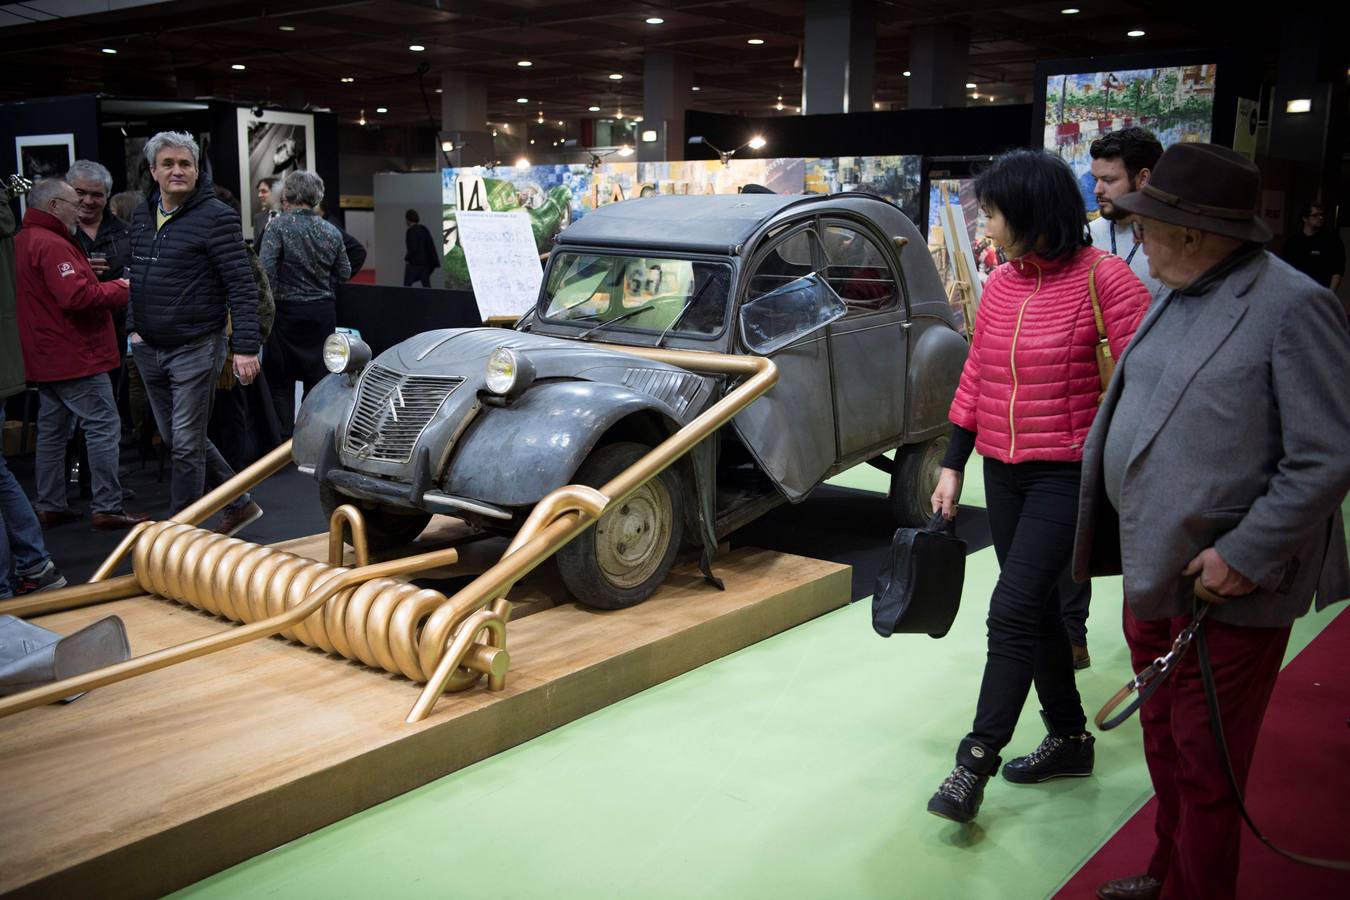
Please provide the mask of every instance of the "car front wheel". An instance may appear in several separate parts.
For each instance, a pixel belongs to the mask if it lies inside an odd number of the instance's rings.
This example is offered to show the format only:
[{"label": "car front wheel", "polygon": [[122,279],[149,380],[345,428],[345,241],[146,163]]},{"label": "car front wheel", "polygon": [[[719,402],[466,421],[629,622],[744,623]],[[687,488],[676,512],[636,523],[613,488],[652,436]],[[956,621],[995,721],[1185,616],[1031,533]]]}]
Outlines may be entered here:
[{"label": "car front wheel", "polygon": [[[669,467],[620,503],[612,504],[598,522],[557,552],[557,566],[566,588],[579,603],[595,608],[610,610],[631,607],[648,598],[663,583],[679,548],[684,516],[682,487],[678,474]],[[593,487],[602,486],[646,454],[650,448],[641,444],[625,442],[606,445],[595,449],[578,470],[573,481]]]},{"label": "car front wheel", "polygon": [[949,445],[949,436],[944,434],[923,442],[900,447],[896,452],[890,488],[890,498],[895,519],[899,527],[918,527],[926,524],[932,516],[932,499],[941,471],[941,464]]}]

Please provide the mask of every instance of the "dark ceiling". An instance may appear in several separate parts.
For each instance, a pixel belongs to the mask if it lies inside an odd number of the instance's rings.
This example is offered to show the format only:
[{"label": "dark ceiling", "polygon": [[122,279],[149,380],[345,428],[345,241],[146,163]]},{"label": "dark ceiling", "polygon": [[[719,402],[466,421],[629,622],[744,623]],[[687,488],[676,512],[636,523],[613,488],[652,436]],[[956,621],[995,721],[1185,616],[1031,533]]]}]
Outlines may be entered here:
[{"label": "dark ceiling", "polygon": [[[368,120],[408,125],[438,121],[440,75],[459,70],[487,81],[490,121],[504,121],[542,114],[551,119],[572,119],[641,108],[644,52],[660,48],[689,57],[695,72],[690,108],[755,115],[771,114],[780,95],[787,115],[800,103],[801,71],[794,65],[803,42],[805,1],[745,2],[690,0],[597,3],[574,0],[300,0],[271,4],[233,0],[176,0],[63,19],[51,19],[36,2],[0,5],[0,18],[39,20],[1,28],[0,58],[7,75],[0,83],[0,100],[94,92],[143,97],[216,97],[281,106],[329,108],[349,123],[364,111]],[[1193,15],[1195,7],[1159,2],[1084,4],[1076,16],[1060,13],[1069,2],[1029,3],[1014,0],[878,2],[875,100],[881,109],[905,107],[910,34],[916,26],[949,23],[970,28],[969,77],[981,102],[1029,102],[1036,60],[1214,45],[1239,17]],[[1131,28],[1147,31],[1142,38],[1126,37]]]}]

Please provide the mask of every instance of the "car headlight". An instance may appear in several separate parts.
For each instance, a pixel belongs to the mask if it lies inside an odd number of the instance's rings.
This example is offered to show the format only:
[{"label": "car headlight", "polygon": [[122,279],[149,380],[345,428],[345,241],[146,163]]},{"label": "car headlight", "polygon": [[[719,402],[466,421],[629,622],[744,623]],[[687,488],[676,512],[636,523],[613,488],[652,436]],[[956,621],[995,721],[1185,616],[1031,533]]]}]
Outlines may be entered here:
[{"label": "car headlight", "polygon": [[492,393],[510,398],[514,398],[524,391],[534,379],[536,369],[527,357],[505,347],[498,347],[489,356],[486,367],[485,380],[487,389]]},{"label": "car headlight", "polygon": [[335,374],[360,372],[370,360],[372,356],[371,349],[362,340],[343,333],[334,333],[325,340],[322,353],[325,366],[330,372]]}]

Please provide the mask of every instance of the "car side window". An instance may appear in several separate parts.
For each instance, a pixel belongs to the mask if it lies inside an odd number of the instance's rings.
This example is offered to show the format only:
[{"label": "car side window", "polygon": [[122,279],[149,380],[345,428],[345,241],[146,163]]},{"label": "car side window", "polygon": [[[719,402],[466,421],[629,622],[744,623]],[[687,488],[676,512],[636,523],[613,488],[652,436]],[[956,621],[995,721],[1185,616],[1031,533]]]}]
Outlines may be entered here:
[{"label": "car side window", "polygon": [[896,276],[880,247],[865,233],[848,225],[832,224],[824,227],[824,246],[828,264],[824,273],[827,283],[847,302],[850,316],[890,308],[896,304],[899,294]]},{"label": "car side window", "polygon": [[816,271],[816,259],[812,251],[819,252],[819,238],[812,229],[807,228],[796,232],[779,241],[759,262],[749,280],[746,299],[751,300],[778,289]]}]

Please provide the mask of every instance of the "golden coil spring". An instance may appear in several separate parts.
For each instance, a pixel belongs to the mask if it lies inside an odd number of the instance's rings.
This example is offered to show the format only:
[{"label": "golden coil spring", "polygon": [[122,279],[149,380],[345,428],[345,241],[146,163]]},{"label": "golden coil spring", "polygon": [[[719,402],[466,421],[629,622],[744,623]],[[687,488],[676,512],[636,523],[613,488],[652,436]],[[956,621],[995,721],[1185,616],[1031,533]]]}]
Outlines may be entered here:
[{"label": "golden coil spring", "polygon": [[[310,591],[349,570],[172,521],[160,521],[145,529],[133,550],[133,572],[144,590],[238,622],[249,623],[280,614],[302,602]],[[376,578],[333,596],[320,610],[280,634],[288,639],[420,682],[426,682],[446,649],[445,641],[419,632],[430,614],[449,600],[442,593],[387,578]]]}]

